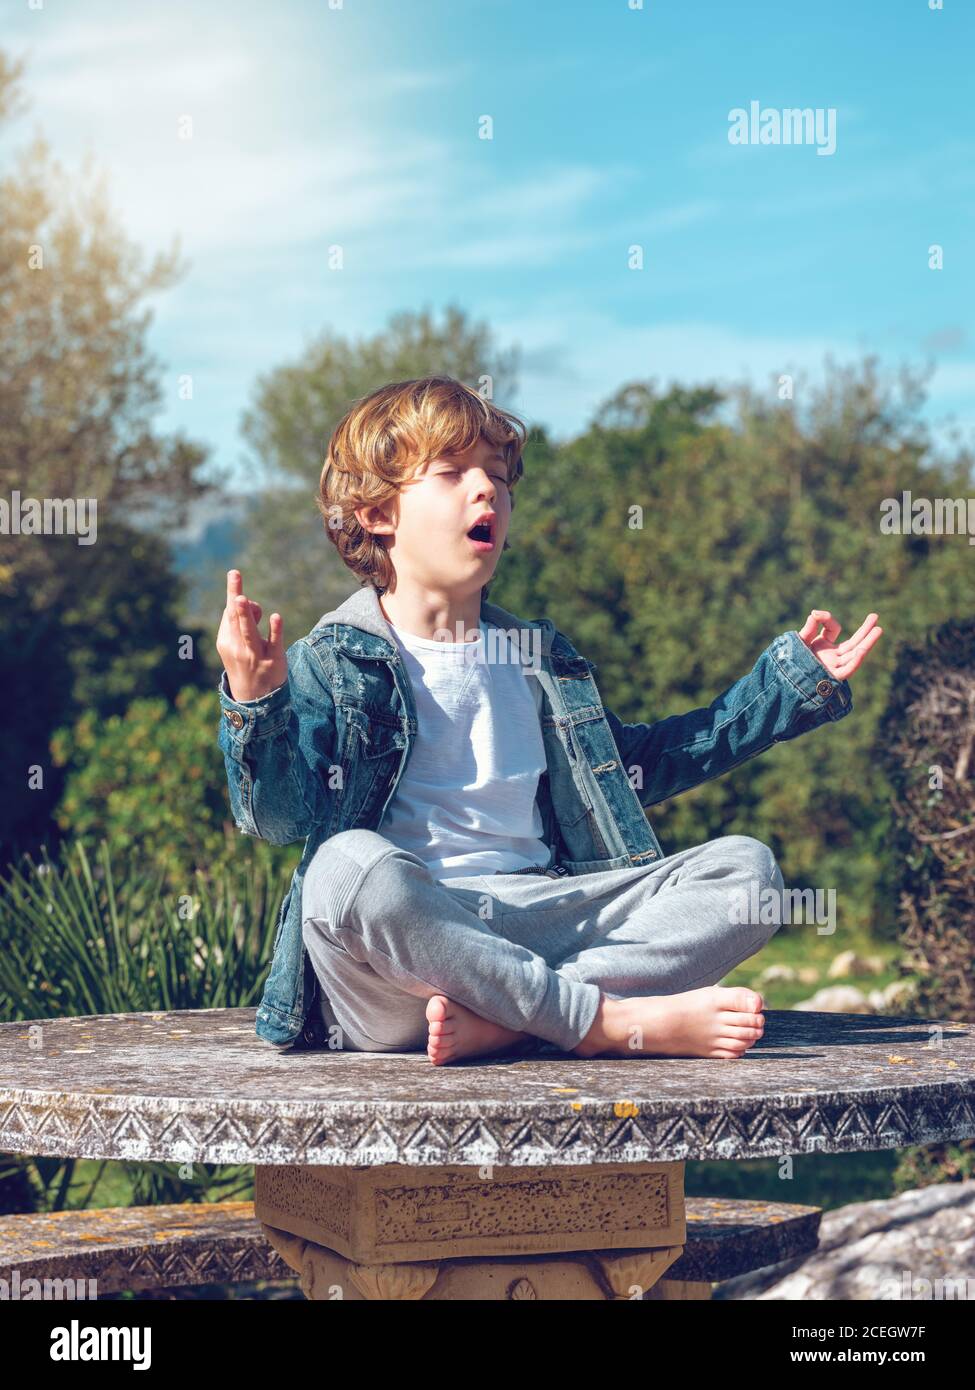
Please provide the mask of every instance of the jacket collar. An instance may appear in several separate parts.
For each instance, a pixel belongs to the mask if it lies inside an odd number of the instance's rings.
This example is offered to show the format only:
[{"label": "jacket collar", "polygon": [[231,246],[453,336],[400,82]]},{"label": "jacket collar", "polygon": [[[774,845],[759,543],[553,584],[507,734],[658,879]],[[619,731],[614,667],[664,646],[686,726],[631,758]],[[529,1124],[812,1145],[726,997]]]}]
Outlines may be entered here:
[{"label": "jacket collar", "polygon": [[[391,628],[380,607],[378,593],[372,585],[367,583],[354,592],[335,609],[323,615],[315,626],[316,631],[330,624],[336,624],[336,646],[357,655],[369,654],[354,630],[367,633],[387,644],[391,653],[397,649]],[[551,620],[544,618],[533,621],[525,621],[497,605],[490,603],[482,597],[480,608],[480,617],[485,625],[528,632],[538,628],[541,633],[541,653],[548,657],[556,630]]]}]

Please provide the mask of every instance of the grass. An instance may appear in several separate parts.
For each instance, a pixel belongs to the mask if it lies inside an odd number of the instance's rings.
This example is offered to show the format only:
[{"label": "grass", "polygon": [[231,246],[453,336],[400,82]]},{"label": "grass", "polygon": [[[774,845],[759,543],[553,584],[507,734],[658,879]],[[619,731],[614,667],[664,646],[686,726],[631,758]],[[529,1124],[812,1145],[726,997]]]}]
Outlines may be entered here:
[{"label": "grass", "polygon": [[907,1149],[893,1149],[876,1152],[790,1155],[791,1177],[780,1172],[785,1161],[779,1158],[767,1159],[688,1162],[685,1168],[685,1189],[687,1197],[724,1197],[795,1203],[819,1207],[826,1211],[857,1202],[890,1198],[897,1195],[893,1175],[901,1156],[911,1151]]},{"label": "grass", "polygon": [[[851,984],[861,989],[864,994],[905,978],[900,971],[900,947],[898,943],[880,942],[866,933],[843,933],[842,951],[853,950],[858,957],[879,957],[884,963],[882,974],[829,979],[828,970],[841,948],[837,943],[837,933],[819,935],[814,925],[781,926],[766,947],[730,972],[721,982],[724,986],[744,986],[759,989],[768,1009],[790,1009],[826,986]],[[770,965],[788,966],[797,971],[803,968],[816,968],[819,979],[814,983],[778,980],[761,985],[759,976]]]}]

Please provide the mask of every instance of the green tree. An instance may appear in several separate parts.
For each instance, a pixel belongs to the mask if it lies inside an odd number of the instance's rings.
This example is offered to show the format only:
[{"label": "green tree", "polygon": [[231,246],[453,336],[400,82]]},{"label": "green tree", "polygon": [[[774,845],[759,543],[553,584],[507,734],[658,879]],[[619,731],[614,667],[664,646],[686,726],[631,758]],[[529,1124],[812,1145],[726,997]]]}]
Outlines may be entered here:
[{"label": "green tree", "polygon": [[[0,856],[35,845],[60,790],[48,757],[49,733],[87,708],[100,717],[150,689],[171,695],[179,685],[213,678],[179,659],[177,646],[188,634],[180,632],[175,619],[179,598],[163,543],[140,538],[127,522],[133,512],[156,501],[162,527],[185,518],[187,504],[212,486],[198,477],[206,452],[181,436],[162,438],[151,424],[160,404],[159,365],[145,347],[149,313],[139,309],[144,296],[170,286],[180,273],[176,249],[147,266],[110,214],[103,178],[92,179],[88,163],[77,188],[70,183],[42,136],[35,136],[0,184],[0,495],[58,504],[85,504],[74,529],[0,536],[0,673],[7,701],[5,755],[0,770]],[[23,60],[13,63],[0,51],[0,123],[14,117],[23,105]]]},{"label": "green tree", "polygon": [[775,848],[788,884],[836,889],[842,927],[892,923],[891,904],[880,892],[888,786],[871,753],[871,740],[885,700],[898,641],[918,635],[945,615],[971,612],[970,550],[963,537],[882,536],[879,526],[881,500],[907,489],[924,496],[960,496],[970,488],[971,455],[936,461],[917,410],[924,393],[909,375],[894,389],[869,358],[853,376],[829,366],[825,387],[796,393],[806,408],[770,400],[744,387],[728,394],[675,387],[661,396],[650,383],[632,383],[615,395],[584,434],[560,449],[533,433],[512,525],[512,549],[504,558],[491,598],[525,616],[548,614],[598,666],[597,683],[606,703],[626,721],[651,721],[706,704],[747,670],[776,633],[800,626],[813,606],[832,610],[849,635],[869,610],[878,612],[886,634],[852,682],[856,710],[842,723],[768,750],[763,756],[651,811],[667,852],[722,834],[753,833]]}]

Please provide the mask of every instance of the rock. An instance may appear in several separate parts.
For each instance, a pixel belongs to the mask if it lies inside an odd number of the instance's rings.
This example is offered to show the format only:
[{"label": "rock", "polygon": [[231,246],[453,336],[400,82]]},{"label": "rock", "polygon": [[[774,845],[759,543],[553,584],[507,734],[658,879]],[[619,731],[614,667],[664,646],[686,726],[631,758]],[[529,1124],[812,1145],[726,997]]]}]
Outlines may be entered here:
[{"label": "rock", "polygon": [[888,984],[882,992],[886,999],[888,1006],[896,1008],[908,1006],[917,998],[917,982],[910,980],[896,980]]},{"label": "rock", "polygon": [[791,966],[779,964],[767,966],[758,977],[758,986],[775,982],[786,981],[792,981],[796,979],[796,972]]},{"label": "rock", "polygon": [[[849,950],[836,955],[827,972],[828,978],[834,979],[838,978],[861,977],[882,972],[884,968],[883,962],[876,956],[869,958],[858,957],[855,951]],[[876,969],[876,961],[880,961],[880,969]]]},{"label": "rock", "polygon": [[873,1011],[870,1002],[860,989],[854,986],[833,986],[821,989],[809,999],[796,1003],[792,1008],[802,1011],[848,1013],[869,1013]]},{"label": "rock", "polygon": [[798,979],[800,983],[808,985],[818,983],[820,976],[819,970],[813,966],[803,966],[798,971]]},{"label": "rock", "polygon": [[975,1295],[975,1180],[916,1188],[892,1198],[851,1204],[825,1213],[821,1221],[818,1249],[778,1267],[769,1267],[719,1283],[713,1293],[714,1300],[919,1300],[972,1299]]},{"label": "rock", "polygon": [[857,958],[855,951],[850,950],[839,953],[832,961],[827,972],[827,977],[831,979],[846,977],[853,974],[853,965]]},{"label": "rock", "polygon": [[894,981],[882,989],[874,989],[869,992],[868,1000],[872,1008],[878,1013],[903,1012],[909,1005],[916,993],[916,985],[910,981]]}]

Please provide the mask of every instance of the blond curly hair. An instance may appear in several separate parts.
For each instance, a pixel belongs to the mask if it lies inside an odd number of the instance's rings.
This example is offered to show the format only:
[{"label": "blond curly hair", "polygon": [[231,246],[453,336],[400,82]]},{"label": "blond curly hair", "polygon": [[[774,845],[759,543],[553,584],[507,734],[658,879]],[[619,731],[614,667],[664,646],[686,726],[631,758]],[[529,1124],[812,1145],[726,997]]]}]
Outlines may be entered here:
[{"label": "blond curly hair", "polygon": [[[441,375],[388,384],[357,400],[336,427],[330,439],[316,500],[328,538],[335,544],[344,563],[363,581],[384,594],[395,573],[382,536],[365,531],[354,514],[358,507],[386,504],[427,462],[465,452],[482,438],[501,450],[506,463],[512,510],[514,506],[514,486],[523,474],[522,450],[528,433],[519,417],[494,405],[464,383]],[[484,585],[481,594],[486,597],[489,585]]]}]

